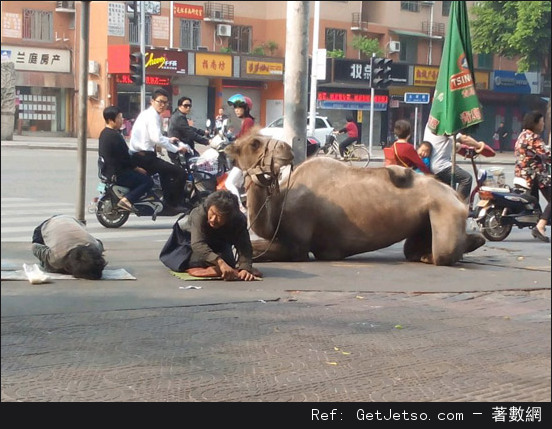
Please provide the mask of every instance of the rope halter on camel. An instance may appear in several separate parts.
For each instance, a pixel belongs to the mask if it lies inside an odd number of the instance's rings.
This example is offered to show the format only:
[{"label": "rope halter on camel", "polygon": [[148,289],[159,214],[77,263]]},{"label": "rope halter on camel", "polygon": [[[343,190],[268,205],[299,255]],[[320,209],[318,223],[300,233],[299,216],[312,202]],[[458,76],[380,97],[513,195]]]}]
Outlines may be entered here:
[{"label": "rope halter on camel", "polygon": [[249,176],[253,182],[259,186],[267,188],[277,188],[278,184],[278,172],[275,171],[275,160],[281,160],[286,164],[291,164],[292,158],[277,156],[274,153],[278,144],[285,144],[284,142],[274,139],[269,139],[265,145],[264,150],[259,156],[257,160],[253,166],[245,171],[245,175]]}]

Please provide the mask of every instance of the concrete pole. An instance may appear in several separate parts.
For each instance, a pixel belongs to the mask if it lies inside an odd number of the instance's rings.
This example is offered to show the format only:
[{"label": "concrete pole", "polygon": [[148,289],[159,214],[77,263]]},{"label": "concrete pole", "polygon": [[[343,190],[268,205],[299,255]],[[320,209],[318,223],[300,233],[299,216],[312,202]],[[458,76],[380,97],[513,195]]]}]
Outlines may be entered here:
[{"label": "concrete pole", "polygon": [[89,31],[90,1],[81,1],[81,18],[80,45],[79,50],[80,54],[79,61],[79,77],[78,100],[79,108],[77,144],[77,187],[76,218],[85,224],[85,202],[86,180],[86,172],[87,132],[88,69],[89,47],[88,43]]},{"label": "concrete pole", "polygon": [[141,111],[144,111],[146,107],[146,77],[145,54],[146,51],[145,46],[146,36],[145,32],[146,22],[146,16],[145,11],[144,2],[139,2],[141,3],[140,8],[140,47],[142,62],[142,74],[141,97]]},{"label": "concrete pole", "polygon": [[292,144],[295,166],[306,160],[306,133],[308,98],[307,84],[308,80],[308,41],[309,19],[309,1],[287,1],[285,74],[284,83],[285,88],[284,97],[284,139]]},{"label": "concrete pole", "polygon": [[[370,114],[369,135],[369,155],[373,157],[372,147],[373,149],[373,140],[374,118],[374,105],[375,91],[373,87],[373,82],[372,78],[373,76],[372,71],[373,61],[371,61],[370,76],[370,85],[371,87],[370,91],[371,97]],[[375,53],[372,53],[372,58],[375,58]]]},{"label": "concrete pole", "polygon": [[[317,88],[318,72],[318,61],[319,27],[320,5],[320,1],[314,1],[315,8],[314,13],[313,27],[311,63],[311,72],[310,95],[309,117],[308,136],[314,136],[315,127],[316,111]],[[325,144],[325,142],[320,142],[321,144]]]}]

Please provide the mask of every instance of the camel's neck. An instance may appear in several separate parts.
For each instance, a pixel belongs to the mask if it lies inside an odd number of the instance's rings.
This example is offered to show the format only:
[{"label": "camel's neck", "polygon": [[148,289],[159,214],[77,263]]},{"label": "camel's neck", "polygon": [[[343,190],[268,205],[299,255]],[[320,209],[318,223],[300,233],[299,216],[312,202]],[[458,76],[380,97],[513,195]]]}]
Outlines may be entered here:
[{"label": "camel's neck", "polygon": [[277,210],[274,202],[279,200],[277,193],[269,196],[268,188],[262,187],[254,183],[250,183],[247,193],[247,204],[249,220],[252,230],[259,236],[266,239],[271,239],[274,233],[276,227],[276,223],[273,219],[273,213]]}]

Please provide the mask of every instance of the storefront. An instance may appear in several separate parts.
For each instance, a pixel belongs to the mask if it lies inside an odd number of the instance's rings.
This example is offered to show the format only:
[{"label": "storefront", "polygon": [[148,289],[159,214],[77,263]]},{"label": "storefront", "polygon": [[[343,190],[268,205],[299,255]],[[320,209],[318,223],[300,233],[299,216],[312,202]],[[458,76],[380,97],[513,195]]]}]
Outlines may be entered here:
[{"label": "storefront", "polygon": [[11,46],[5,45],[2,49],[2,55],[6,60],[14,62],[16,73],[16,94],[15,133],[20,134],[39,131],[61,136],[70,135],[73,128],[74,116],[72,112],[76,111],[75,99],[74,95],[75,81],[72,71],[72,62],[71,51],[36,47]]}]

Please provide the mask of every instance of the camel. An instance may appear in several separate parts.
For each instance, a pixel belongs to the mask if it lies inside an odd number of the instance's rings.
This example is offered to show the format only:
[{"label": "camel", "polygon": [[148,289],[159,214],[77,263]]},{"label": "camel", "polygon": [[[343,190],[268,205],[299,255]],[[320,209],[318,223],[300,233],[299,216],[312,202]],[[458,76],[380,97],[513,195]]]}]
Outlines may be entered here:
[{"label": "camel", "polygon": [[312,157],[293,169],[287,180],[278,186],[278,176],[282,167],[293,164],[293,149],[285,142],[253,133],[237,141],[226,149],[227,153],[244,172],[250,228],[262,239],[252,241],[255,261],[309,261],[309,251],[319,260],[341,260],[350,256],[384,248],[404,240],[404,253],[406,260],[437,265],[454,265],[464,254],[475,250],[486,242],[480,233],[466,233],[468,208],[452,188],[430,176],[426,176],[400,166],[369,168],[351,167],[337,160],[324,157]]}]

